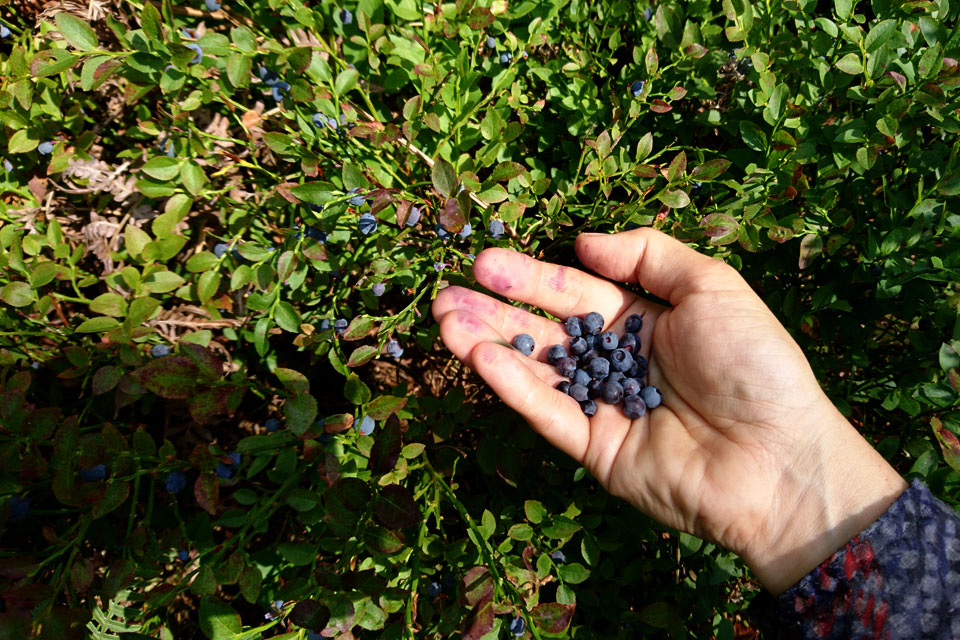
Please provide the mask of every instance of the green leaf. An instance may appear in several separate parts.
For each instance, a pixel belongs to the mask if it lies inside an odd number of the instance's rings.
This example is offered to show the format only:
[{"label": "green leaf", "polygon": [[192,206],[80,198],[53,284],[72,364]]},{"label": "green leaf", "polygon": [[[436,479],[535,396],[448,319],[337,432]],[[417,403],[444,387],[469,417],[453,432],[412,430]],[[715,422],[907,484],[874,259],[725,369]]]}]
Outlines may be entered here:
[{"label": "green leaf", "polygon": [[144,173],[158,180],[165,181],[171,180],[177,176],[180,172],[181,160],[177,158],[173,158],[166,156],[158,156],[151,159],[141,167]]},{"label": "green leaf", "polygon": [[27,153],[37,148],[39,140],[34,133],[27,129],[20,129],[11,135],[8,141],[8,150],[10,154],[21,153]]},{"label": "green leaf", "polygon": [[121,295],[114,293],[105,293],[98,296],[93,300],[89,306],[91,311],[105,315],[117,317],[122,317],[126,314],[127,302]]},{"label": "green leaf", "polygon": [[368,403],[372,397],[372,393],[368,386],[362,381],[356,373],[351,372],[347,378],[344,389],[344,397],[353,404],[359,406]]},{"label": "green leaf", "polygon": [[148,0],[144,2],[144,6],[140,16],[140,20],[141,26],[145,34],[154,42],[162,41],[162,18],[156,7]]},{"label": "green leaf", "polygon": [[277,550],[285,560],[296,566],[305,566],[312,563],[317,554],[314,545],[304,542],[285,542],[278,545]]},{"label": "green leaf", "polygon": [[748,147],[757,151],[765,151],[767,142],[766,135],[758,125],[750,121],[741,121],[739,125],[742,138],[745,143]]},{"label": "green leaf", "polygon": [[363,365],[377,355],[378,348],[367,345],[359,347],[352,352],[346,364],[347,367],[354,367]]},{"label": "green leaf", "polygon": [[357,86],[359,79],[359,73],[356,69],[348,68],[338,74],[335,82],[334,91],[339,96],[343,96]]},{"label": "green leaf", "polygon": [[255,53],[257,49],[257,43],[255,35],[250,30],[243,26],[239,26],[231,29],[230,36],[233,43],[242,51],[246,53]]},{"label": "green leaf", "polygon": [[94,31],[88,23],[67,12],[61,12],[56,14],[55,21],[58,28],[66,41],[74,47],[82,51],[89,51],[95,49],[99,46],[99,41]]},{"label": "green leaf", "polygon": [[938,42],[925,50],[918,64],[918,72],[924,78],[930,78],[938,74],[943,64],[943,46]]},{"label": "green leaf", "polygon": [[180,171],[181,179],[187,191],[194,195],[198,195],[203,189],[206,184],[207,180],[202,168],[192,159],[182,164]]},{"label": "green leaf", "polygon": [[227,58],[226,65],[227,76],[233,86],[239,88],[243,88],[249,86],[252,68],[252,62],[251,58],[241,53],[233,53]]},{"label": "green leaf", "polygon": [[450,198],[455,192],[457,179],[453,166],[442,158],[436,157],[432,169],[432,183],[438,194],[446,198]]},{"label": "green leaf", "polygon": [[19,281],[14,281],[5,285],[0,293],[0,299],[14,307],[24,307],[29,305],[34,301],[35,297],[34,292],[31,286],[25,282]]},{"label": "green leaf", "polygon": [[705,181],[715,179],[724,173],[731,165],[730,161],[722,158],[718,158],[706,162],[693,168],[690,174],[690,178],[699,181]]},{"label": "green leaf", "polygon": [[382,395],[373,400],[367,407],[367,414],[375,420],[384,420],[404,407],[408,399],[407,397],[399,397],[387,395]]},{"label": "green leaf", "polygon": [[673,208],[683,208],[690,204],[690,199],[687,193],[678,189],[676,190],[668,190],[661,194],[658,199],[667,206]]},{"label": "green leaf", "polygon": [[309,391],[310,384],[308,378],[301,373],[295,370],[286,368],[279,367],[274,370],[274,375],[276,375],[286,389],[294,393],[304,393]]},{"label": "green leaf", "polygon": [[124,232],[125,242],[125,246],[130,256],[136,259],[140,256],[145,246],[151,242],[152,238],[143,230],[131,224],[127,224]]},{"label": "green leaf", "polygon": [[956,368],[960,368],[960,355],[956,349],[950,344],[946,343],[942,343],[938,356],[940,367],[945,371]]},{"label": "green leaf", "polygon": [[294,435],[299,436],[306,432],[312,425],[317,416],[318,408],[316,399],[308,393],[298,393],[287,399],[284,403],[284,413],[288,425],[291,431]]},{"label": "green leaf", "polygon": [[590,571],[581,564],[575,562],[562,565],[558,568],[559,577],[565,582],[572,584],[579,584],[585,581],[590,576]]},{"label": "green leaf", "polygon": [[151,293],[165,293],[176,289],[186,282],[181,276],[169,271],[159,271],[151,273],[143,278],[142,283]]},{"label": "green leaf", "polygon": [[525,169],[522,165],[516,162],[505,161],[498,164],[491,173],[487,180],[491,182],[496,182],[508,180],[519,176],[524,173]]},{"label": "green leaf", "polygon": [[888,19],[875,24],[870,30],[865,39],[864,44],[865,50],[869,53],[876,51],[884,45],[890,38],[896,30],[897,26],[897,21],[892,19]]},{"label": "green leaf", "polygon": [[537,524],[541,523],[547,514],[547,511],[539,501],[531,500],[527,500],[524,504],[524,510],[526,518],[533,524]]},{"label": "green leaf", "polygon": [[220,274],[215,271],[207,271],[200,276],[197,282],[197,295],[201,302],[205,302],[214,296],[219,288],[221,280]]},{"label": "green leaf", "polygon": [[213,596],[207,596],[202,599],[199,609],[199,627],[209,640],[230,640],[241,632],[242,624],[240,615],[227,604]]},{"label": "green leaf", "polygon": [[106,489],[101,497],[92,507],[91,512],[93,519],[97,519],[102,517],[113,511],[122,505],[128,497],[130,492],[130,486],[128,482],[117,482],[115,481],[108,484]]},{"label": "green leaf", "polygon": [[280,301],[277,305],[274,311],[274,318],[280,328],[292,333],[299,333],[301,320],[300,315],[290,303],[285,301]]},{"label": "green leaf", "polygon": [[863,69],[859,55],[851,52],[847,54],[835,63],[836,68],[845,73],[852,75],[857,75],[862,73]]},{"label": "green leaf", "polygon": [[120,325],[115,318],[103,316],[98,317],[86,320],[79,325],[75,330],[78,333],[100,333],[108,331]]}]

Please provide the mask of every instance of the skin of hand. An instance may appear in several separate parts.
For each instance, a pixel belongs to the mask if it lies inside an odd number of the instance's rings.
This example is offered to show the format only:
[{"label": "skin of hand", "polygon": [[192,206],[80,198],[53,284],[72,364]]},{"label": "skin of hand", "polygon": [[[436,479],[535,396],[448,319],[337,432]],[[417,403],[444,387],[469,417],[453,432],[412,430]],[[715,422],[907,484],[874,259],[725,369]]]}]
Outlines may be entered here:
[{"label": "skin of hand", "polygon": [[[432,307],[445,345],[477,373],[544,438],[582,464],[610,491],[664,524],[714,542],[739,554],[767,589],[777,595],[809,572],[881,515],[907,487],[906,483],[839,413],[821,389],[800,348],[734,268],[699,253],[657,230],[642,229],[616,234],[582,234],[574,246],[583,265],[603,277],[542,262],[508,249],[486,249],[473,263],[476,280],[493,293],[541,308],[560,319],[597,310],[605,318],[605,329],[622,333],[624,320],[632,313],[644,314],[640,352],[649,359],[648,383],[661,388],[663,404],[632,422],[618,408],[599,401],[595,417],[584,417],[576,401],[554,388],[563,378],[545,361],[548,347],[568,341],[563,325],[466,288],[452,286],[440,291]],[[613,283],[637,282],[672,306],[655,306]],[[537,346],[529,358],[508,346],[514,335],[529,333]]]}]

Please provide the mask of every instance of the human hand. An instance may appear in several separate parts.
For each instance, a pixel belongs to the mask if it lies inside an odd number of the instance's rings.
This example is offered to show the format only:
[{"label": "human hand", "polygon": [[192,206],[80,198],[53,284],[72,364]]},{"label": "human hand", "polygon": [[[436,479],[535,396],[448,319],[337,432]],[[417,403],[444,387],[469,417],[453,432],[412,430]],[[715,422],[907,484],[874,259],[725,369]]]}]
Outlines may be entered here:
[{"label": "human hand", "polygon": [[[474,277],[492,292],[536,306],[561,319],[597,310],[606,320],[605,329],[622,333],[624,319],[632,313],[645,313],[640,352],[649,359],[648,383],[661,387],[663,404],[636,421],[625,417],[620,408],[600,402],[594,418],[584,416],[575,400],[553,388],[562,379],[545,360],[548,347],[569,342],[562,325],[459,286],[441,290],[432,307],[443,340],[453,353],[480,374],[504,402],[519,412],[547,440],[585,466],[606,488],[664,524],[717,543],[741,555],[764,585],[776,594],[799,579],[883,513],[907,485],[837,411],[820,388],[800,348],[735,270],[649,228],[614,235],[584,234],[577,239],[576,250],[583,265],[614,281],[635,281],[672,305],[668,309],[645,301],[609,281],[569,268],[543,263],[511,250],[487,249],[474,262]],[[530,333],[537,345],[532,357],[526,358],[504,344],[520,333]]]}]

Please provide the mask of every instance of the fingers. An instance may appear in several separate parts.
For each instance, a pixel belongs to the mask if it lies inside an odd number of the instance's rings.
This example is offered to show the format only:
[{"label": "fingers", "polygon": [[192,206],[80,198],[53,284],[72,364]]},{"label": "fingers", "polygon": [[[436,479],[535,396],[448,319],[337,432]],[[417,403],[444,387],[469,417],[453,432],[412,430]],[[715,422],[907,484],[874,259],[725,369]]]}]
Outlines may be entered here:
[{"label": "fingers", "polygon": [[473,272],[479,283],[496,293],[537,306],[556,316],[564,319],[572,315],[582,315],[596,310],[608,318],[616,318],[637,298],[613,283],[572,268],[541,262],[523,254],[505,249],[491,248],[482,252],[474,263]]},{"label": "fingers", "polygon": [[699,292],[748,288],[745,282],[734,270],[723,263],[700,253],[661,232],[648,228],[615,234],[581,234],[576,241],[575,248],[580,259],[585,266],[615,281],[636,281],[656,296],[668,300],[675,305],[686,295]]},{"label": "fingers", "polygon": [[523,416],[532,427],[554,446],[582,463],[585,457],[590,437],[589,422],[574,399],[558,391],[539,377],[528,365],[547,366],[540,363],[524,361],[524,356],[513,350],[491,342],[479,342],[470,353],[473,368],[505,403]]}]

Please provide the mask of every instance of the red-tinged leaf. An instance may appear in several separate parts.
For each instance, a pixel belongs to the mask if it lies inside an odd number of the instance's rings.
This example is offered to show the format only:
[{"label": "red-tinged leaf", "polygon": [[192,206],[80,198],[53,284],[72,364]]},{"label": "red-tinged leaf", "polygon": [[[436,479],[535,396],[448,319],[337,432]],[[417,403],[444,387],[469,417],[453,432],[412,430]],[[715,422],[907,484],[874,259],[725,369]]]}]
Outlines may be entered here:
[{"label": "red-tinged leaf", "polygon": [[26,433],[36,442],[44,442],[50,437],[60,424],[61,413],[61,409],[57,407],[47,407],[49,408],[36,409],[30,413],[27,420]]},{"label": "red-tinged leaf", "polygon": [[471,29],[481,30],[489,26],[495,21],[495,17],[491,10],[485,7],[474,7],[468,15],[467,22]]},{"label": "red-tinged leaf", "polygon": [[284,414],[287,420],[287,424],[290,429],[296,436],[300,436],[308,430],[317,416],[318,408],[316,399],[308,393],[300,393],[294,395],[286,400],[284,404]]},{"label": "red-tinged leaf", "polygon": [[368,525],[363,528],[362,538],[365,544],[370,548],[380,553],[388,555],[396,553],[405,548],[405,538],[401,532],[397,531],[393,531],[374,525]]},{"label": "red-tinged leaf", "polygon": [[180,343],[180,351],[194,362],[197,366],[200,372],[201,377],[210,380],[219,380],[223,374],[224,362],[210,350],[194,343],[184,341]]},{"label": "red-tinged leaf", "polygon": [[318,633],[325,628],[331,616],[330,610],[326,606],[315,600],[304,600],[297,603],[289,614],[288,618],[290,622],[299,627]]},{"label": "red-tinged leaf", "polygon": [[336,414],[325,419],[324,424],[324,432],[332,434],[342,432],[352,427],[354,420],[353,414]]},{"label": "red-tinged leaf", "polygon": [[187,399],[196,392],[197,379],[200,373],[199,368],[191,359],[183,356],[168,356],[154,359],[133,372],[137,379],[144,387],[162,397],[170,399]]},{"label": "red-tinged leaf", "polygon": [[[438,194],[443,197],[449,198],[455,194],[456,184],[456,174],[453,166],[442,158],[436,157],[432,169],[432,183]],[[459,231],[459,229],[454,230],[448,226],[447,228],[452,231]]]},{"label": "red-tinged leaf", "polygon": [[656,113],[666,113],[672,110],[672,106],[666,102],[661,99],[657,98],[652,101],[650,106],[650,110]]},{"label": "red-tinged leaf", "polygon": [[736,232],[739,225],[736,219],[727,214],[719,213],[714,213],[707,216],[702,220],[701,224],[704,228],[705,233],[710,237],[721,237]]},{"label": "red-tinged leaf", "polygon": [[85,593],[92,583],[95,573],[95,564],[92,558],[87,558],[75,561],[71,568],[70,575],[70,579],[74,590],[79,593]]},{"label": "red-tinged leaf", "polygon": [[212,473],[204,473],[197,477],[194,487],[194,495],[199,505],[206,511],[215,517],[219,501],[219,485],[216,476]]},{"label": "red-tinged leaf", "polygon": [[228,403],[231,387],[203,387],[196,389],[194,395],[188,399],[188,409],[193,419],[199,424],[207,424],[213,421],[215,417],[228,411]]},{"label": "red-tinged leaf", "polygon": [[373,446],[370,451],[368,467],[373,474],[384,474],[393,470],[398,460],[402,448],[401,429],[396,420],[391,420],[386,423],[377,435]]},{"label": "red-tinged leaf", "polygon": [[510,180],[523,174],[525,170],[524,166],[516,162],[505,161],[498,164],[488,177],[488,181],[495,182]]},{"label": "red-tinged leaf", "polygon": [[685,207],[690,204],[690,199],[688,194],[682,190],[678,189],[668,190],[659,196],[659,200],[665,205],[671,208],[676,209]]},{"label": "red-tinged leaf", "polygon": [[493,629],[494,623],[494,609],[492,601],[492,595],[477,603],[473,608],[465,623],[468,630],[463,636],[463,640],[479,640],[486,635]]},{"label": "red-tinged leaf", "polygon": [[531,617],[534,623],[537,627],[545,632],[553,634],[558,634],[564,632],[570,624],[575,610],[575,605],[571,604],[555,603],[544,603],[537,606],[531,611]]},{"label": "red-tinged leaf", "polygon": [[492,577],[485,566],[477,566],[468,570],[463,579],[462,599],[462,603],[472,607],[483,600],[488,599],[492,596],[494,583]]},{"label": "red-tinged leaf", "polygon": [[950,384],[956,392],[960,393],[960,372],[956,369],[950,369],[947,373],[947,377]]},{"label": "red-tinged leaf", "polygon": [[385,395],[378,397],[368,404],[367,410],[367,414],[375,420],[384,420],[397,411],[404,407],[408,399],[407,397],[398,397]]},{"label": "red-tinged leaf", "polygon": [[952,432],[943,426],[939,419],[931,418],[931,425],[938,440],[941,446],[945,461],[951,468],[960,473],[960,439]]},{"label": "red-tinged leaf", "polygon": [[375,516],[380,523],[391,529],[401,529],[413,526],[419,522],[420,518],[418,507],[409,490],[399,484],[391,484],[381,488],[374,510]]},{"label": "red-tinged leaf", "polygon": [[690,177],[701,181],[712,180],[723,174],[732,165],[728,159],[718,158],[706,162],[694,168],[690,173]]},{"label": "red-tinged leaf", "polygon": [[462,212],[461,206],[457,198],[447,198],[444,208],[439,215],[439,219],[444,228],[453,233],[457,233],[462,230],[466,222],[465,218]]},{"label": "red-tinged leaf", "polygon": [[110,567],[102,584],[102,596],[108,599],[112,599],[121,590],[130,584],[137,574],[137,567],[130,559],[121,559],[114,562]]},{"label": "red-tinged leaf", "polygon": [[708,51],[708,49],[702,45],[695,43],[688,46],[685,50],[685,54],[694,58],[698,59],[703,57]]},{"label": "red-tinged leaf", "polygon": [[334,492],[341,505],[348,510],[354,512],[360,512],[364,510],[371,498],[372,494],[370,487],[366,482],[355,477],[344,477],[337,480],[333,487]]},{"label": "red-tinged leaf", "polygon": [[106,515],[121,506],[126,500],[130,492],[130,486],[128,482],[111,482],[107,487],[100,499],[92,506],[91,513],[93,519],[97,519]]},{"label": "red-tinged leaf", "polygon": [[301,373],[295,370],[286,368],[278,367],[273,371],[285,388],[294,393],[301,393],[308,392],[310,386],[309,379]]},{"label": "red-tinged leaf", "polygon": [[395,202],[395,198],[392,192],[386,189],[382,189],[370,193],[369,195],[373,197],[373,201],[371,204],[370,213],[375,215]]},{"label": "red-tinged leaf", "polygon": [[52,597],[54,591],[53,586],[46,584],[28,583],[4,591],[2,596],[8,610],[29,610],[34,608],[39,603]]},{"label": "red-tinged leaf", "polygon": [[637,176],[644,178],[656,178],[659,174],[657,167],[650,165],[646,164],[642,164],[636,166],[633,171]]},{"label": "red-tinged leaf", "polygon": [[800,248],[800,254],[798,262],[798,267],[802,270],[809,266],[820,254],[823,249],[823,240],[821,236],[814,234],[808,234],[802,238]]},{"label": "red-tinged leaf", "polygon": [[520,219],[525,211],[526,207],[523,203],[513,201],[509,201],[501,204],[498,209],[498,217],[506,224],[510,224]]},{"label": "red-tinged leaf", "polygon": [[361,339],[367,336],[373,326],[373,319],[368,316],[356,316],[350,323],[341,336],[342,340],[353,341]]},{"label": "red-tinged leaf", "polygon": [[783,243],[795,237],[795,234],[793,230],[789,228],[781,226],[775,226],[770,228],[769,228],[767,232],[770,239],[778,243]]},{"label": "red-tinged leaf", "polygon": [[905,88],[906,82],[906,78],[901,74],[897,72],[893,71],[888,71],[884,74],[888,76],[899,86],[901,90]]},{"label": "red-tinged leaf", "polygon": [[28,555],[19,555],[0,559],[0,578],[11,580],[18,580],[31,574],[38,566],[36,558]]},{"label": "red-tinged leaf", "polygon": [[305,257],[314,260],[323,261],[327,259],[326,251],[323,245],[315,239],[311,238],[306,238],[301,245],[301,251]]},{"label": "red-tinged leaf", "polygon": [[366,363],[378,354],[378,348],[367,345],[359,347],[352,352],[346,364],[349,367],[355,367],[360,366]]},{"label": "red-tinged leaf", "polygon": [[300,203],[300,199],[295,196],[291,190],[293,188],[299,186],[295,183],[287,182],[278,184],[275,188],[278,195],[279,195],[290,203],[295,205]]},{"label": "red-tinged leaf", "polygon": [[672,183],[676,181],[684,175],[686,171],[687,161],[686,156],[684,151],[680,151],[671,162],[668,168],[668,173],[667,177],[668,181]]},{"label": "red-tinged leaf", "polygon": [[31,374],[27,371],[21,371],[12,375],[7,381],[4,391],[7,393],[25,393],[30,387],[32,380]]},{"label": "red-tinged leaf", "polygon": [[679,100],[683,98],[687,95],[687,91],[684,87],[680,86],[675,86],[669,91],[668,97],[673,101]]},{"label": "red-tinged leaf", "polygon": [[117,366],[107,365],[98,369],[93,376],[91,387],[94,395],[99,395],[110,391],[115,388],[120,378],[123,374],[123,370]]},{"label": "red-tinged leaf", "polygon": [[362,138],[369,138],[377,132],[382,131],[384,127],[383,123],[370,121],[359,122],[349,130],[349,134],[350,136]]},{"label": "red-tinged leaf", "polygon": [[669,604],[662,602],[657,602],[646,606],[639,611],[639,618],[645,623],[657,628],[666,628],[675,618],[676,614],[670,610]]},{"label": "red-tinged leaf", "polygon": [[397,225],[402,228],[406,225],[407,219],[412,208],[412,203],[404,200],[397,205],[396,212],[396,217]]}]

